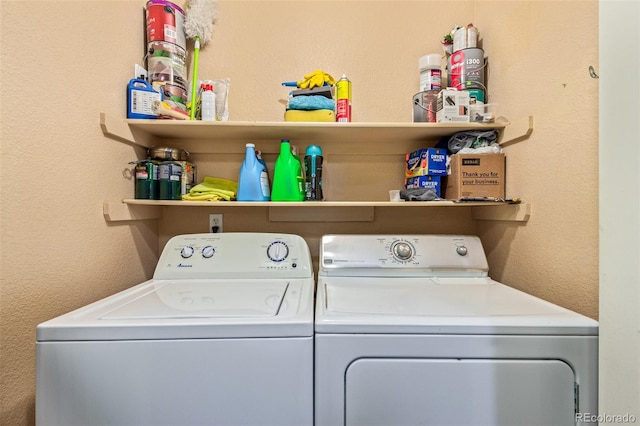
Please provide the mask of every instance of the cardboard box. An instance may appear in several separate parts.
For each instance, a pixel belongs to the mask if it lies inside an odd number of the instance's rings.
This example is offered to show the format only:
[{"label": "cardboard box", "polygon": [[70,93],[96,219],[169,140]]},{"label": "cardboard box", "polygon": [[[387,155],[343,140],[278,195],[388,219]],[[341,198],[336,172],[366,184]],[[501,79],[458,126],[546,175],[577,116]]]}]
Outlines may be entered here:
[{"label": "cardboard box", "polygon": [[447,178],[445,194],[445,199],[458,199],[466,197],[476,197],[505,198],[505,154],[456,154],[450,156],[450,161],[451,173]]},{"label": "cardboard box", "polygon": [[470,122],[470,113],[469,109],[470,105],[470,96],[468,91],[460,91],[448,88],[441,90],[438,94],[436,106],[436,122]]},{"label": "cardboard box", "polygon": [[447,153],[446,149],[434,148],[425,148],[406,154],[405,158],[406,162],[405,173],[406,178],[418,176],[432,175],[439,176],[445,176],[447,173],[446,160],[447,162]]},{"label": "cardboard box", "polygon": [[441,176],[434,176],[428,175],[426,176],[409,177],[405,179],[405,189],[424,188],[430,188],[435,190],[437,196],[441,197]]}]

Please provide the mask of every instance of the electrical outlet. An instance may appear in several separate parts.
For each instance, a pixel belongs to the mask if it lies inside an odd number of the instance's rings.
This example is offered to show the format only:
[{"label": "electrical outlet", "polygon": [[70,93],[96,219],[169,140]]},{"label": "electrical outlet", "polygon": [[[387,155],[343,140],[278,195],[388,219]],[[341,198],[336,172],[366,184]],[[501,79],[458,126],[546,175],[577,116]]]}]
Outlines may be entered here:
[{"label": "electrical outlet", "polygon": [[223,231],[223,215],[221,214],[210,214],[209,217],[209,232],[214,233],[222,233]]}]

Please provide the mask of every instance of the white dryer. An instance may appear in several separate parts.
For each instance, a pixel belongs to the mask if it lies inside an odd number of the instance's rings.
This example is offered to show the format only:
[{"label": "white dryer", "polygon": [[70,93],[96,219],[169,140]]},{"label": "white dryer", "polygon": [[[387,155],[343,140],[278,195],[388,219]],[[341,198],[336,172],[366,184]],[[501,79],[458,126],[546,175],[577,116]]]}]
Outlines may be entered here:
[{"label": "white dryer", "polygon": [[485,425],[556,426],[581,424],[587,413],[597,413],[597,371],[598,325],[596,321],[489,279],[487,262],[480,240],[473,236],[441,235],[332,235],[322,237],[316,302],[315,337],[315,426],[322,426]]},{"label": "white dryer", "polygon": [[183,235],[172,238],[165,246],[151,280],[37,326],[37,358],[36,422],[38,426],[57,425],[179,426],[198,425],[311,425],[313,421],[313,312],[314,276],[308,246],[300,236],[284,234],[225,233]]}]

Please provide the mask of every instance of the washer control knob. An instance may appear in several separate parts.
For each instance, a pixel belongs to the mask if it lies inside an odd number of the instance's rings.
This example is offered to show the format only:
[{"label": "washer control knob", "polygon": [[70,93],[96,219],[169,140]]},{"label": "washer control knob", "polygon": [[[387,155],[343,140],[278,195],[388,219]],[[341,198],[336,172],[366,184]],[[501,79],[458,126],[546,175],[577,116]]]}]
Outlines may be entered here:
[{"label": "washer control knob", "polygon": [[194,253],[194,248],[191,246],[186,246],[181,249],[180,254],[183,258],[187,258],[191,257]]},{"label": "washer control knob", "polygon": [[203,246],[202,253],[203,258],[211,258],[215,253],[215,248],[209,245],[208,245],[204,247]]},{"label": "washer control knob", "polygon": [[410,259],[413,255],[413,249],[411,245],[405,242],[399,241],[394,244],[392,248],[393,255],[398,259],[404,261]]},{"label": "washer control knob", "polygon": [[286,243],[282,241],[274,241],[268,246],[267,251],[267,255],[269,259],[275,262],[282,262],[287,258],[289,253],[289,249]]},{"label": "washer control knob", "polygon": [[456,251],[460,256],[466,256],[468,252],[468,250],[466,246],[457,246]]}]

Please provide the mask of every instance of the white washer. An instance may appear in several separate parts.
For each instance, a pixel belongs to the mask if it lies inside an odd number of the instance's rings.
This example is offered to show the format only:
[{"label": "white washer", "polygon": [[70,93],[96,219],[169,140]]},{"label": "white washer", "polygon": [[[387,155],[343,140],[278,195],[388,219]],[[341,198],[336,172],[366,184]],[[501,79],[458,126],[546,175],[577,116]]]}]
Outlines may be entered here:
[{"label": "white washer", "polygon": [[556,426],[582,424],[582,419],[597,412],[597,361],[598,325],[596,321],[499,283],[488,277],[488,266],[480,240],[473,236],[435,235],[331,235],[322,238],[316,302],[315,339],[315,426],[436,425],[515,425]]},{"label": "white washer", "polygon": [[181,425],[311,425],[313,421],[313,308],[314,276],[308,246],[300,236],[283,234],[224,233],[183,235],[172,238],[165,246],[152,279],[107,298],[39,325],[37,329],[37,368],[36,419],[38,426],[55,425],[133,425],[138,426]]}]

